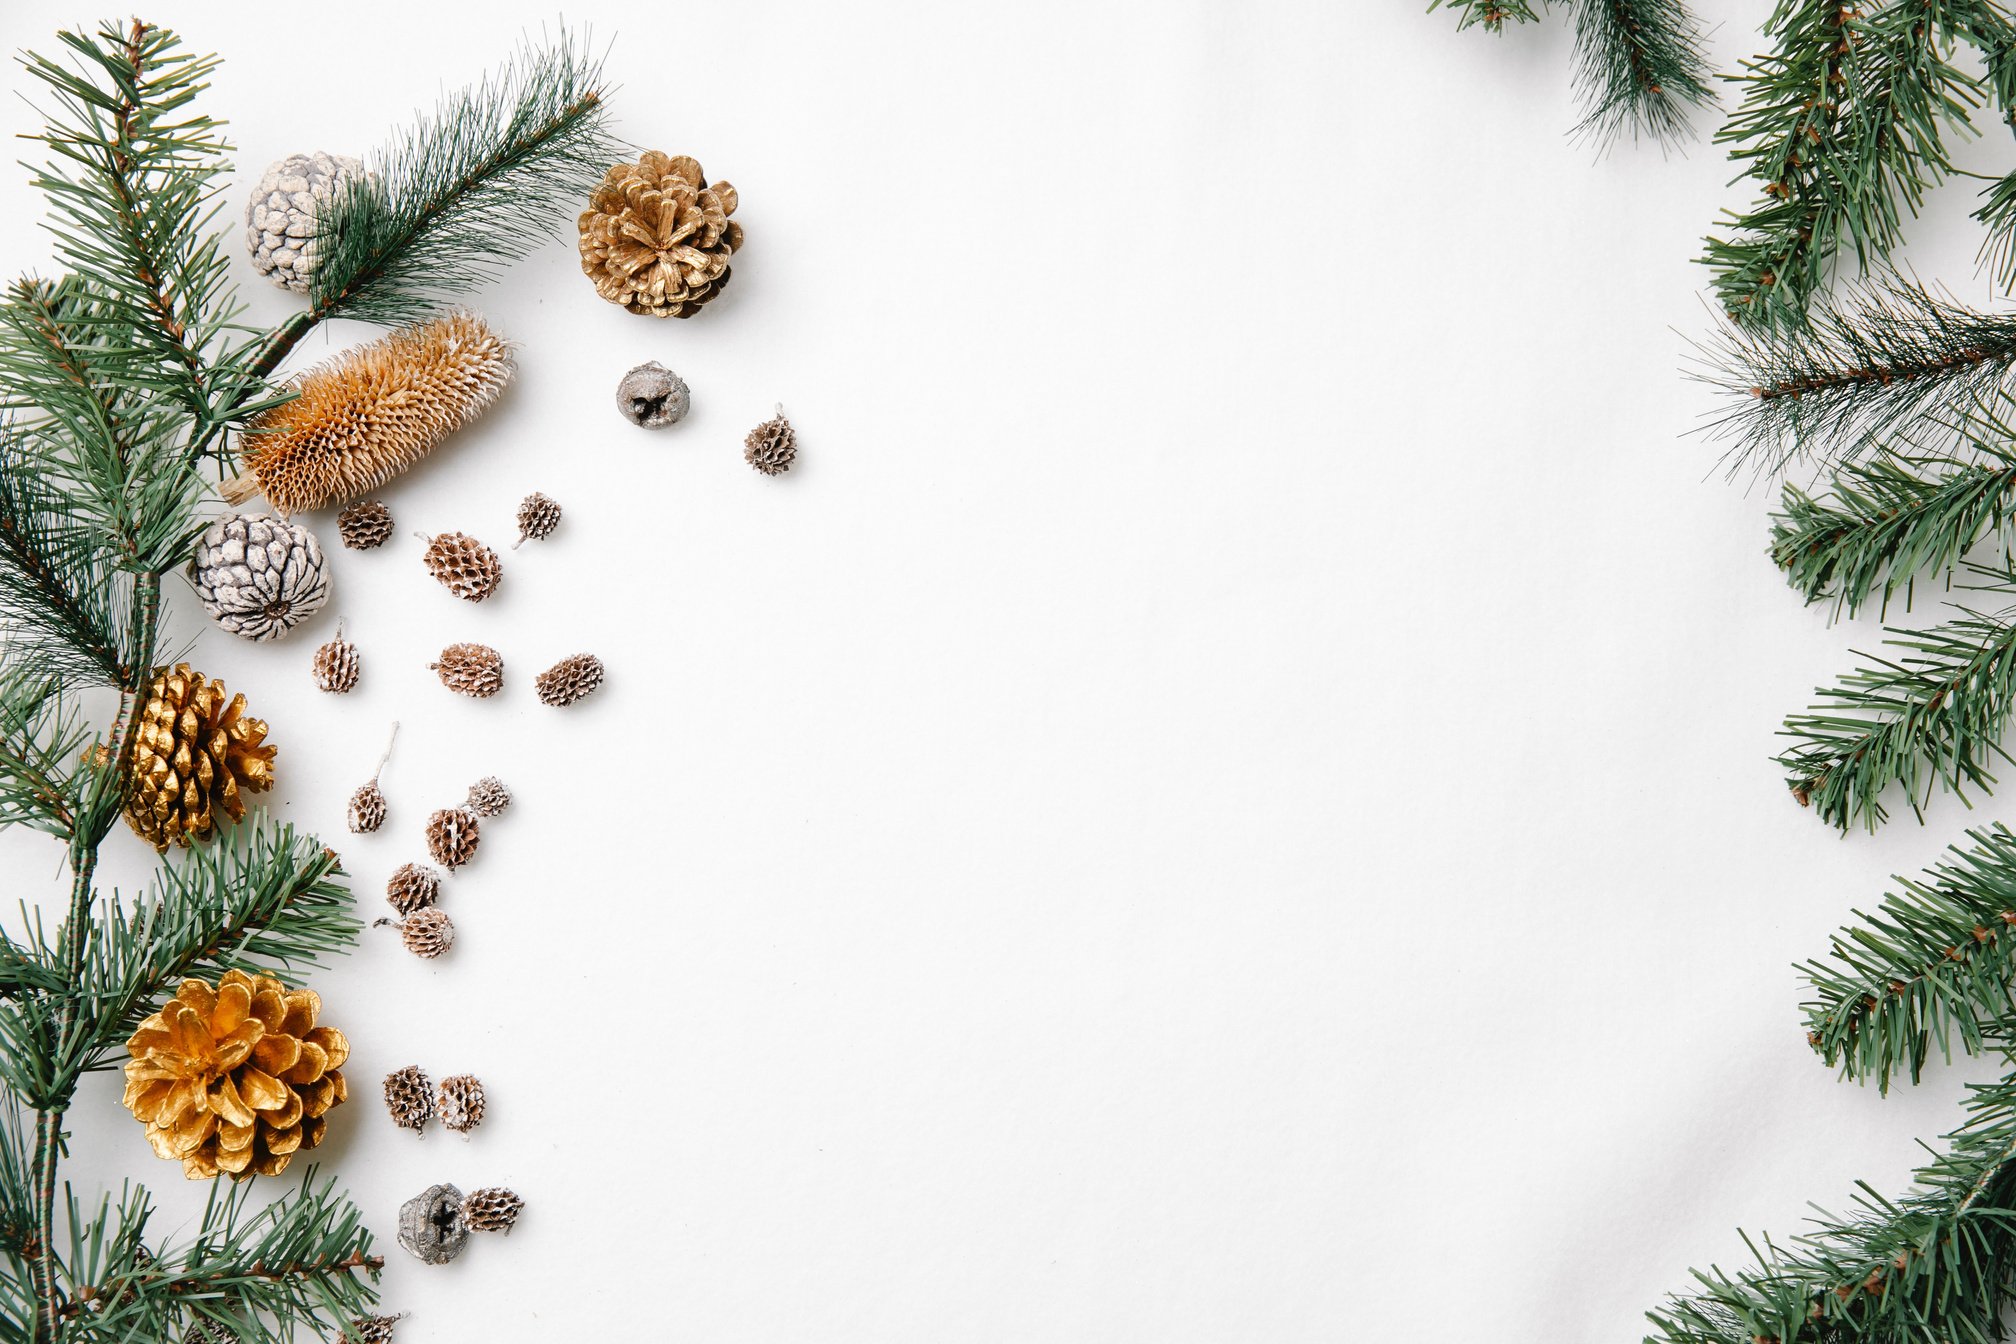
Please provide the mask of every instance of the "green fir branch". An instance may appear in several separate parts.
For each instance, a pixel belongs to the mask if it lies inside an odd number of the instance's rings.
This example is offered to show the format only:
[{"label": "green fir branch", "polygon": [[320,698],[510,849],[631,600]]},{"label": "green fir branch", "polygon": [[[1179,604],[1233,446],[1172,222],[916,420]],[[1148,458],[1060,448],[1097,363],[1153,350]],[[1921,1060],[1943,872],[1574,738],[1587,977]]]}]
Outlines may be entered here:
[{"label": "green fir branch", "polygon": [[80,714],[63,700],[58,685],[52,680],[23,676],[13,669],[0,669],[0,827],[24,823],[68,841],[75,832],[76,782],[72,775],[92,735]]},{"label": "green fir branch", "polygon": [[1991,537],[2006,541],[2016,505],[2016,453],[1977,444],[1982,461],[1970,463],[1948,458],[1914,458],[1887,451],[1841,468],[1828,493],[1817,497],[1789,484],[1783,490],[1781,510],[1772,516],[1771,558],[1808,603],[1831,599],[1838,610],[1854,614],[1874,599],[1885,605],[1901,588],[1907,595],[1917,575],[1931,571],[1950,574],[1972,548]]},{"label": "green fir branch", "polygon": [[1491,32],[1501,32],[1507,23],[1520,24],[1537,21],[1538,17],[1525,0],[1431,0],[1427,11],[1432,12],[1445,7],[1457,13],[1457,31],[1477,25]]},{"label": "green fir branch", "polygon": [[1647,1344],[1835,1344],[1842,1341],[1946,1341],[1986,1344],[2002,1339],[2001,1316],[2016,1293],[2016,1078],[1970,1088],[1966,1124],[1945,1137],[1945,1147],[1916,1172],[1913,1189],[1894,1201],[1861,1184],[1846,1217],[1819,1213],[1812,1229],[1784,1242],[1745,1239],[1757,1263],[1732,1273],[1716,1268],[1695,1272],[1696,1289],[1647,1314],[1654,1328]]},{"label": "green fir branch", "polygon": [[1873,915],[1857,911],[1859,923],[1840,930],[1831,941],[1828,959],[1811,961],[1802,968],[1812,996],[1804,1006],[1809,1044],[1848,1079],[1873,1080],[1886,1093],[1894,1076],[1904,1074],[1915,1084],[1933,1050],[1948,1061],[1956,1050],[1979,1055],[2016,1015],[2016,834],[1997,824],[1968,834],[1972,847],[1952,846],[1948,857],[1915,880],[1902,878]]},{"label": "green fir branch", "polygon": [[[2008,613],[1988,614],[1957,606],[1957,618],[1927,630],[1890,629],[1887,644],[1906,652],[1896,660],[1863,655],[1869,662],[1820,691],[1811,712],[1789,716],[1781,733],[1800,743],[1778,757],[1796,799],[1841,830],[1859,822],[1872,831],[1889,817],[1881,798],[1892,785],[1900,785],[1908,807],[1919,817],[1936,784],[1965,799],[1967,788],[1991,791],[1995,779],[1988,766],[1995,757],[2008,758],[1999,741],[2016,707],[2016,627]],[[2000,575],[1998,582],[1981,587],[2009,592],[2016,575]]]},{"label": "green fir branch", "polygon": [[9,426],[0,422],[0,621],[6,624],[8,667],[25,677],[51,679],[63,685],[124,684],[134,671],[122,598],[131,585],[117,580],[119,557],[105,549],[101,530],[81,520],[58,485],[39,470],[47,458]]},{"label": "green fir branch", "polygon": [[576,38],[565,36],[551,48],[525,50],[499,74],[443,100],[435,114],[402,133],[318,213],[311,316],[340,316],[391,325],[422,320],[532,251],[599,181],[622,147],[606,130],[606,93],[600,62],[581,51]]}]

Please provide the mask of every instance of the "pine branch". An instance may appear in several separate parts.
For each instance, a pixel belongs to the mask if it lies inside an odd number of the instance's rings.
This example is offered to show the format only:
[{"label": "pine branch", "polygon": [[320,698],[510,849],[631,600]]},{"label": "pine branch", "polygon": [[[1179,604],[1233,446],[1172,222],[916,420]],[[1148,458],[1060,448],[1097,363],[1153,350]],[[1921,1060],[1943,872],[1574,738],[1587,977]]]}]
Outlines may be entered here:
[{"label": "pine branch", "polygon": [[1729,157],[1763,185],[1763,201],[1729,219],[1729,237],[1709,236],[1702,260],[1712,269],[1718,299],[1733,320],[1756,330],[1788,330],[1803,324],[1808,303],[1829,281],[1839,253],[1850,252],[1865,271],[1887,264],[1907,213],[1915,216],[1927,191],[1954,171],[1941,135],[1971,132],[1971,116],[1989,97],[1981,82],[1952,63],[1960,41],[2006,43],[2009,22],[1994,0],[1898,0],[1879,6],[1854,6],[1844,0],[1781,0],[1766,30],[1775,41],[1773,52],[1746,64],[1744,103],[1715,138],[1732,146]]},{"label": "pine branch", "polygon": [[2016,503],[2016,454],[1984,444],[1976,445],[1983,462],[1967,463],[1952,458],[1915,458],[1888,451],[1840,469],[1828,494],[1816,497],[1788,484],[1783,490],[1781,511],[1773,516],[1770,556],[1808,603],[1832,598],[1838,610],[1853,614],[1874,598],[1885,604],[1901,589],[1908,593],[1916,575],[1929,571],[1951,572],[1971,549],[1991,536],[2006,541]]},{"label": "pine branch", "polygon": [[1967,1121],[1916,1175],[1914,1189],[1894,1202],[1862,1184],[1847,1218],[1821,1213],[1813,1229],[1785,1243],[1748,1240],[1758,1265],[1731,1274],[1716,1268],[1695,1272],[1697,1290],[1647,1314],[1655,1329],[1647,1344],[1800,1344],[1845,1341],[1960,1341],[1989,1344],[2002,1338],[2000,1316],[2016,1295],[2016,1078],[1970,1089]]},{"label": "pine branch", "polygon": [[1538,17],[1524,0],[1430,0],[1428,13],[1446,7],[1456,12],[1458,17],[1457,31],[1479,24],[1490,32],[1501,32],[1506,23],[1520,24],[1536,21]]},{"label": "pine branch", "polygon": [[526,49],[500,73],[443,101],[432,118],[424,118],[371,160],[366,175],[355,178],[319,213],[311,312],[315,317],[340,316],[387,324],[411,323],[436,314],[451,297],[467,293],[551,236],[554,226],[599,181],[621,146],[606,130],[606,90],[599,62],[580,51],[570,36],[543,50]]},{"label": "pine branch", "polygon": [[[1968,786],[1988,792],[1995,781],[1987,762],[2006,755],[1999,740],[2016,706],[2016,627],[2008,616],[1983,614],[1957,605],[1958,618],[1925,631],[1891,629],[1886,644],[1909,651],[1899,660],[1873,658],[1830,688],[1821,688],[1813,712],[1789,716],[1781,734],[1802,742],[1777,758],[1798,801],[1813,808],[1827,823],[1845,830],[1858,821],[1872,831],[1889,816],[1880,797],[1892,784],[1901,785],[1907,804],[1919,817],[1936,783],[1965,799]],[[2007,592],[2015,575],[1988,587]]]},{"label": "pine branch", "polygon": [[1699,28],[1684,6],[1673,0],[1579,0],[1576,12],[1576,85],[1588,110],[1577,131],[1607,142],[1626,130],[1668,143],[1689,132],[1689,109],[1715,105]]},{"label": "pine branch", "polygon": [[1956,845],[1918,880],[1902,879],[1873,915],[1856,912],[1860,923],[1840,930],[1832,939],[1828,961],[1811,961],[1802,969],[1813,996],[1804,1006],[1809,1041],[1827,1063],[1858,1082],[1874,1078],[1883,1092],[1900,1072],[1916,1083],[1933,1049],[1950,1061],[1955,1044],[1966,1054],[1980,1054],[2016,1013],[2016,835],[1998,824],[1969,834],[1972,849]]},{"label": "pine branch", "polygon": [[1730,472],[1776,473],[1803,459],[1827,468],[1855,460],[1894,434],[1908,429],[1914,449],[1929,452],[2003,429],[2003,413],[2016,389],[2016,313],[1975,313],[1914,283],[1894,279],[1867,284],[1848,295],[1819,300],[1804,327],[1757,331],[1730,323],[1704,350],[1705,378],[1732,398],[1711,429],[1735,441],[1723,460]]},{"label": "pine branch", "polygon": [[0,422],[0,619],[9,626],[9,667],[21,675],[53,680],[63,685],[124,684],[136,674],[126,636],[122,598],[129,585],[117,580],[118,557],[104,548],[99,530],[81,522],[41,471],[42,457],[10,427]]}]

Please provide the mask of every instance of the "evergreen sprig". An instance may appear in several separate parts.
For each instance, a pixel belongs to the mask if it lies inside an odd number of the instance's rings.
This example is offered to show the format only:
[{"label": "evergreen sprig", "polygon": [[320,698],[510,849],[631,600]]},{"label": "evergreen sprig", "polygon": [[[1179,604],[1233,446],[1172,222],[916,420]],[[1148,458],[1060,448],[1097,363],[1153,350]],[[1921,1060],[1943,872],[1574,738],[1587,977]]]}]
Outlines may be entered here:
[{"label": "evergreen sprig", "polygon": [[[1585,112],[1576,132],[1607,142],[1626,130],[1664,142],[1677,139],[1689,129],[1689,111],[1714,105],[1714,98],[1698,25],[1680,0],[1573,0],[1575,35],[1575,86]],[[1431,0],[1429,11],[1447,7],[1457,12],[1459,31],[1474,25],[1499,33],[1506,25],[1536,21],[1539,15],[1526,0]]]},{"label": "evergreen sprig", "polygon": [[1915,1084],[1934,1049],[1946,1060],[1955,1052],[1981,1054],[2000,1027],[2016,1017],[2016,834],[1999,824],[1968,833],[1971,847],[1953,846],[1945,859],[1914,880],[1901,878],[1873,915],[1856,912],[1860,922],[1835,934],[1827,957],[1802,967],[1812,996],[1804,1007],[1809,1042],[1825,1061],[1851,1080],[1873,1080],[1886,1092],[1894,1076],[1904,1074]]},{"label": "evergreen sprig", "polygon": [[1696,1290],[1649,1313],[1655,1344],[1830,1344],[1842,1341],[1945,1341],[1990,1344],[2002,1338],[2000,1318],[2016,1288],[2016,1078],[1970,1088],[1966,1122],[1944,1138],[1945,1147],[1916,1172],[1914,1188],[1894,1201],[1860,1184],[1847,1216],[1819,1213],[1812,1229],[1784,1242],[1745,1238],[1757,1263],[1732,1273],[1716,1268],[1695,1272]]},{"label": "evergreen sprig", "polygon": [[[1889,629],[1887,645],[1905,651],[1898,659],[1863,655],[1868,662],[1819,692],[1813,711],[1789,716],[1782,732],[1800,743],[1778,757],[1796,799],[1841,830],[1858,823],[1873,831],[1889,816],[1881,798],[1892,785],[1900,785],[1906,803],[1918,817],[1936,784],[1966,799],[1967,788],[1990,791],[1995,781],[1989,767],[1995,758],[2008,759],[1999,741],[2016,707],[2016,626],[2010,612],[1986,613],[1955,605],[1956,618],[1927,630]],[[1981,589],[2011,592],[2016,575],[2004,575]]]},{"label": "evergreen sprig", "polygon": [[1930,571],[1950,574],[1971,549],[1990,537],[2006,541],[2016,505],[2016,453],[1980,442],[1977,461],[1911,457],[1887,451],[1841,468],[1827,493],[1817,497],[1789,484],[1784,488],[1780,511],[1772,517],[1771,557],[1808,603],[1832,599],[1838,610],[1853,614],[1875,599],[1885,605],[1901,589],[1908,595],[1917,575]]},{"label": "evergreen sprig", "polygon": [[1890,278],[1816,301],[1805,325],[1760,330],[1732,323],[1703,348],[1704,377],[1730,398],[1711,430],[1733,441],[1723,461],[1731,473],[1773,474],[1805,461],[1825,470],[1867,455],[1902,433],[1915,451],[1928,452],[2007,432],[2006,411],[2016,387],[2016,313],[1975,312],[1914,282]]},{"label": "evergreen sprig", "polygon": [[[1917,213],[1928,190],[1954,172],[1944,137],[1971,132],[1973,114],[2008,88],[2007,54],[2016,31],[1996,0],[1904,0],[1858,5],[1839,0],[1779,0],[1765,29],[1773,50],[1745,64],[1742,105],[1714,138],[1762,189],[1762,200],[1729,218],[1727,235],[1708,237],[1702,259],[1711,269],[1717,298],[1734,321],[1756,330],[1792,330],[1804,323],[1808,304],[1827,285],[1840,255],[1852,255],[1864,271],[1884,267],[1901,238],[1904,218]],[[1980,49],[1991,61],[1987,76],[1975,76],[1956,62],[1962,44]]]},{"label": "evergreen sprig", "polygon": [[435,113],[399,135],[317,215],[318,262],[312,280],[311,314],[390,323],[412,322],[435,314],[450,298],[467,293],[551,236],[553,223],[598,183],[622,145],[606,130],[606,86],[599,61],[582,50],[578,39],[564,35],[553,47],[524,50],[501,74],[445,99]]}]

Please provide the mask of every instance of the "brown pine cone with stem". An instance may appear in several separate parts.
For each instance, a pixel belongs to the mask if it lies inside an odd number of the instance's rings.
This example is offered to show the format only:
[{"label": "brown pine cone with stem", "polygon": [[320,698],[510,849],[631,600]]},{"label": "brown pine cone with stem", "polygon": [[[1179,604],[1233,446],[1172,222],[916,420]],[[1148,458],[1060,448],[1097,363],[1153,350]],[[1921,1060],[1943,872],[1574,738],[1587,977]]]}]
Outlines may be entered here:
[{"label": "brown pine cone with stem", "polygon": [[461,1213],[462,1221],[471,1231],[496,1232],[510,1232],[524,1206],[524,1200],[513,1192],[503,1187],[490,1187],[473,1191],[463,1200]]},{"label": "brown pine cone with stem", "polygon": [[429,540],[422,560],[433,577],[456,596],[470,602],[481,602],[493,593],[501,580],[501,561],[493,550],[479,540],[459,532],[441,533]]},{"label": "brown pine cone with stem", "polygon": [[778,405],[775,417],[752,430],[745,439],[745,460],[757,471],[770,476],[781,475],[794,464],[796,453],[795,432]]},{"label": "brown pine cone with stem", "polygon": [[495,776],[486,776],[471,786],[464,804],[483,818],[492,818],[506,810],[512,802],[512,796],[507,786]]},{"label": "brown pine cone with stem", "polygon": [[537,694],[541,702],[549,706],[562,707],[572,704],[600,688],[605,678],[605,667],[595,655],[583,653],[563,660],[539,675],[535,682]]},{"label": "brown pine cone with stem", "polygon": [[376,925],[389,925],[397,929],[407,950],[424,959],[437,958],[452,947],[454,940],[454,925],[446,914],[435,907],[428,906],[397,920],[383,919],[376,921]]},{"label": "brown pine cone with stem", "polygon": [[437,870],[416,863],[406,863],[396,870],[388,881],[386,891],[386,901],[403,916],[435,905],[440,893],[442,876]]},{"label": "brown pine cone with stem", "polygon": [[637,162],[612,166],[579,218],[581,266],[603,298],[639,315],[688,318],[715,297],[730,279],[730,257],[743,243],[743,227],[729,218],[738,206],[738,194],[727,181],[709,185],[695,159],[650,151]]},{"label": "brown pine cone with stem", "polygon": [[526,497],[519,506],[516,517],[519,535],[511,548],[515,550],[527,540],[544,540],[554,532],[562,519],[562,510],[558,503],[542,493],[534,492]]},{"label": "brown pine cone with stem", "polygon": [[413,1130],[417,1134],[423,1133],[425,1126],[434,1116],[434,1093],[429,1079],[417,1065],[409,1065],[385,1076],[383,1087],[385,1104],[396,1126]]},{"label": "brown pine cone with stem", "polygon": [[430,853],[435,861],[451,871],[468,863],[474,856],[480,841],[480,823],[476,814],[466,807],[438,809],[428,819],[426,835]]},{"label": "brown pine cone with stem", "polygon": [[158,671],[145,690],[126,772],[124,816],[133,830],[159,850],[212,838],[221,815],[235,821],[244,815],[244,792],[262,792],[273,787],[275,747],[265,744],[266,723],[245,715],[245,698],[241,693],[227,701],[225,684],[205,678],[185,663]]},{"label": "brown pine cone with stem", "polygon": [[325,693],[346,694],[356,686],[361,672],[361,657],[355,644],[343,639],[344,625],[340,620],[336,637],[318,648],[313,656],[312,669],[316,687]]},{"label": "brown pine cone with stem", "polygon": [[453,1132],[467,1134],[483,1122],[488,1102],[483,1084],[474,1075],[449,1076],[440,1083],[435,1102],[436,1113],[444,1127]]},{"label": "brown pine cone with stem", "polygon": [[351,505],[340,511],[337,519],[339,535],[345,547],[354,550],[365,550],[379,548],[389,539],[394,529],[394,520],[390,511],[382,501],[373,499]]},{"label": "brown pine cone with stem", "polygon": [[348,812],[348,825],[351,832],[360,834],[373,833],[380,829],[387,817],[388,803],[378,783],[384,768],[389,759],[399,726],[395,721],[385,750],[370,781],[355,790],[350,800]]},{"label": "brown pine cone with stem", "polygon": [[455,643],[444,648],[437,661],[428,665],[430,670],[435,670],[442,684],[456,693],[476,698],[489,698],[501,688],[504,664],[500,654],[492,647],[475,643]]}]

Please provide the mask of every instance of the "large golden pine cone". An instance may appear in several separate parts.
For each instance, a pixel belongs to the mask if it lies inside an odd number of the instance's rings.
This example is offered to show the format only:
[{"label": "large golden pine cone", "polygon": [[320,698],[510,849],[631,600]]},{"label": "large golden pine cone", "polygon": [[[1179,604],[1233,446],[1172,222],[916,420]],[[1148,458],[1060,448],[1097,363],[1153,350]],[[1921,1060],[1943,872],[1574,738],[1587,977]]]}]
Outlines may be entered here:
[{"label": "large golden pine cone", "polygon": [[325,1135],[327,1110],[348,1098],[341,1069],[350,1051],[342,1032],[317,1024],[320,997],[309,990],[290,990],[278,980],[231,970],[214,987],[199,978],[184,981],[175,997],[142,1023],[129,1040],[124,1103],[147,1127],[148,1139],[160,1157],[181,1161],[190,1179],[280,1174],[297,1151],[314,1148]]},{"label": "large golden pine cone", "polygon": [[158,671],[146,692],[127,770],[125,816],[134,831],[163,851],[173,842],[184,846],[212,838],[221,812],[235,822],[244,814],[244,792],[261,792],[273,787],[275,747],[264,743],[268,725],[245,715],[245,696],[227,698],[224,683],[206,678],[185,663]]},{"label": "large golden pine cone", "polygon": [[635,314],[687,318],[714,297],[730,278],[730,255],[743,244],[742,225],[729,219],[739,202],[735,189],[727,181],[709,185],[695,159],[649,151],[636,163],[622,163],[610,168],[579,219],[581,265],[601,296]]}]

